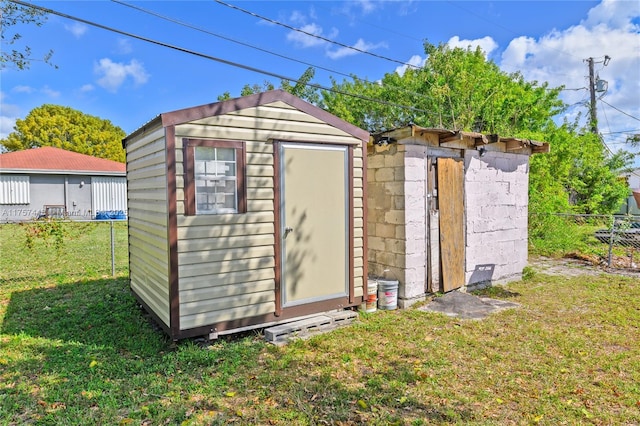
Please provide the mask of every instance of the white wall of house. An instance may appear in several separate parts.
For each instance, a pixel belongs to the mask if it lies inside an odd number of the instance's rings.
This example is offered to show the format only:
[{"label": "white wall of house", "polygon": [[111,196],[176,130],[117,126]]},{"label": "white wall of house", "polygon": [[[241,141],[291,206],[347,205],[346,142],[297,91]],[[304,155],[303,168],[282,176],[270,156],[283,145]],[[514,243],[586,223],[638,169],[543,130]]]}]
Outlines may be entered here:
[{"label": "white wall of house", "polygon": [[65,206],[68,219],[85,220],[95,218],[96,212],[92,187],[92,179],[98,179],[98,187],[100,196],[98,205],[105,210],[122,210],[126,212],[126,182],[125,177],[93,177],[89,175],[54,174],[5,173],[0,176],[0,216],[0,222],[16,222],[33,220],[44,214],[47,206]]}]

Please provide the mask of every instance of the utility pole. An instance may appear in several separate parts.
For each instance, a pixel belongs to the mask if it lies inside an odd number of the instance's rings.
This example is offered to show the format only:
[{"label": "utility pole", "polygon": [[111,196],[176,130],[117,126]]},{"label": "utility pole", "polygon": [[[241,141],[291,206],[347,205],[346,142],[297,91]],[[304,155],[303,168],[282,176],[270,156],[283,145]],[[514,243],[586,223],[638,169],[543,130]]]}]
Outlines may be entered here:
[{"label": "utility pole", "polygon": [[589,72],[589,79],[590,101],[590,121],[591,133],[598,134],[597,116],[596,105],[595,85],[594,66],[594,59],[591,57],[586,60],[588,62]]},{"label": "utility pole", "polygon": [[590,101],[590,123],[591,133],[598,134],[597,116],[596,95],[596,90],[602,92],[607,89],[600,89],[599,83],[607,83],[599,80],[599,76],[594,76],[594,63],[602,63],[607,66],[611,58],[606,54],[603,61],[594,61],[594,58],[591,57],[585,60],[588,64],[589,70],[589,79]]}]

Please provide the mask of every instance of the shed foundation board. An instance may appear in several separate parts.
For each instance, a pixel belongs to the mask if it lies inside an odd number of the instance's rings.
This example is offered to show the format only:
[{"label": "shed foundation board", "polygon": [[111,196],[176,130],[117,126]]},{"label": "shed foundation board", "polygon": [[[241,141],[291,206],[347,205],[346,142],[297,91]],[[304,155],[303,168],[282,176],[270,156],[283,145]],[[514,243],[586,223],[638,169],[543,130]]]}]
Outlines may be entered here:
[{"label": "shed foundation board", "polygon": [[341,311],[331,312],[316,316],[287,323],[264,329],[265,338],[269,343],[280,344],[285,343],[293,338],[300,337],[306,337],[317,332],[331,330],[341,326],[345,326],[354,322],[359,317],[355,311]]}]

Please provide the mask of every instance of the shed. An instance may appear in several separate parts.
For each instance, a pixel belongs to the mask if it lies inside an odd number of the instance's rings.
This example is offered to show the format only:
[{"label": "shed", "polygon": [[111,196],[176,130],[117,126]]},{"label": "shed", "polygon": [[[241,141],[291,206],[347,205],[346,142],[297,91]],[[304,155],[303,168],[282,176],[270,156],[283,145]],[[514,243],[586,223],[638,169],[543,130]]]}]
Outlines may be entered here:
[{"label": "shed", "polygon": [[483,286],[519,279],[527,263],[528,235],[528,183],[530,154],[549,152],[549,143],[470,132],[443,130],[410,125],[374,135],[368,150],[367,180],[368,264],[372,276],[399,280],[398,305],[403,308],[424,299],[427,293],[445,292],[463,287]]},{"label": "shed", "polygon": [[282,90],[275,90],[249,96],[161,114],[125,138],[129,208],[130,286],[138,300],[174,340],[201,335],[211,336],[264,326],[325,312],[357,306],[362,302],[366,283],[364,203],[364,150],[369,139],[368,133]]},{"label": "shed", "polygon": [[624,203],[620,208],[619,213],[624,214],[640,215],[640,168],[636,168],[620,176],[625,179],[630,189],[630,193]]},{"label": "shed", "polygon": [[126,211],[126,191],[125,164],[110,160],[95,157],[54,147],[42,147],[0,154],[0,222],[15,222],[35,219],[42,216],[63,218],[75,220],[86,220],[95,218],[99,212]]}]

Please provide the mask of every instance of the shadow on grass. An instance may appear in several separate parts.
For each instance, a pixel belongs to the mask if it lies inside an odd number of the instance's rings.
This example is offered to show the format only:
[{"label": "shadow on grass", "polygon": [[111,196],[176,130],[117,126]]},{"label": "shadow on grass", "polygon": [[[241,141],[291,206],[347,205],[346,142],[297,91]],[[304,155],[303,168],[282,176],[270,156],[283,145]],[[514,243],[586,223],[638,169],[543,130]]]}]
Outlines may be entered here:
[{"label": "shadow on grass", "polygon": [[[296,346],[282,349],[270,348],[259,339],[242,339],[231,342],[214,342],[208,349],[189,342],[181,342],[174,351],[167,337],[153,325],[132,296],[126,278],[83,281],[51,287],[12,292],[1,329],[0,350],[0,415],[11,423],[70,424],[116,424],[121,421],[179,424],[189,419],[195,424],[222,424],[232,421],[248,424],[265,424],[272,418],[302,420],[308,423],[348,421],[363,424],[373,422],[387,424],[409,419],[422,419],[426,422],[463,422],[474,418],[473,410],[453,402],[421,400],[406,393],[420,379],[411,363],[398,362],[355,378],[362,386],[352,387],[339,377],[354,372],[319,370],[296,358]],[[261,353],[273,352],[273,363],[256,365]],[[290,363],[281,362],[288,356],[295,357]],[[274,399],[280,405],[267,409]],[[246,417],[237,417],[240,409]]]},{"label": "shadow on grass", "polygon": [[1,329],[2,334],[20,334],[59,341],[84,344],[134,352],[147,352],[151,341],[157,349],[167,344],[164,337],[156,330],[147,316],[138,306],[130,291],[127,278],[89,280],[43,288],[39,288],[12,292]]}]

